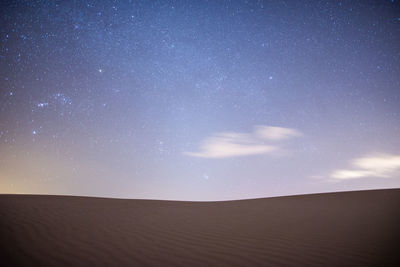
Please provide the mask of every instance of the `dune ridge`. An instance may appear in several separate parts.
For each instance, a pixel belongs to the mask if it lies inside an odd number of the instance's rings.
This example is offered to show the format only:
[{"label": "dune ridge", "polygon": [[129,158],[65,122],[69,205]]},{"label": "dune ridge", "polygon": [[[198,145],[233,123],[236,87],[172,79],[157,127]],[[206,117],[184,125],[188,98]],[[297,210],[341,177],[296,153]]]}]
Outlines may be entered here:
[{"label": "dune ridge", "polygon": [[35,195],[0,195],[0,264],[4,266],[322,266],[391,266],[399,266],[400,261],[395,252],[400,235],[400,189],[373,190],[331,193],[217,202],[200,202],[114,199],[87,197]]}]

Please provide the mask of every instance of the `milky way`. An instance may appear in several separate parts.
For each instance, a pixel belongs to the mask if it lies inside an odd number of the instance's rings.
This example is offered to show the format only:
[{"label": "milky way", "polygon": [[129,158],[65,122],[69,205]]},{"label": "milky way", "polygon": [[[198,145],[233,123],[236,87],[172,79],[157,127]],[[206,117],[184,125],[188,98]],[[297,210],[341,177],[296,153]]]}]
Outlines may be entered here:
[{"label": "milky way", "polygon": [[319,192],[394,187],[400,187],[400,1],[294,1],[1,1],[0,9],[0,193],[64,194],[140,198],[195,200],[219,200]]}]

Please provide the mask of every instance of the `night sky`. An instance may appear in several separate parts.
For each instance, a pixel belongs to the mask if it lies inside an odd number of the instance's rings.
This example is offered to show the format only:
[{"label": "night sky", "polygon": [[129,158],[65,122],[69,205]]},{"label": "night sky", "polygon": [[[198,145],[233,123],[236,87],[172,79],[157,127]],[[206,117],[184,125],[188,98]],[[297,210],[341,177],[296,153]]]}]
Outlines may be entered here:
[{"label": "night sky", "polygon": [[223,200],[336,191],[400,187],[400,0],[376,1],[292,1],[0,1],[0,193],[57,194],[134,198],[190,200]]}]

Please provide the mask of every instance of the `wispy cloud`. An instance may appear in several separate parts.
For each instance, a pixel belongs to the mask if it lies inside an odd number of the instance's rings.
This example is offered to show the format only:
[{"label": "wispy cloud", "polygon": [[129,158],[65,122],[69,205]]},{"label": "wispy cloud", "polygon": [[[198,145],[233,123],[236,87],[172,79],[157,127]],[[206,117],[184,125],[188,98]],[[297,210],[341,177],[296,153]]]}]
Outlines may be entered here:
[{"label": "wispy cloud", "polygon": [[254,133],[256,137],[263,139],[274,141],[278,141],[291,138],[293,137],[297,137],[302,135],[302,133],[295,129],[278,127],[266,126],[256,126],[255,129]]},{"label": "wispy cloud", "polygon": [[347,179],[353,179],[371,177],[390,177],[397,173],[396,172],[400,171],[400,155],[388,154],[377,154],[375,155],[367,156],[355,159],[351,162],[352,168],[350,169],[342,169],[334,171],[331,175],[331,178],[344,180]]},{"label": "wispy cloud", "polygon": [[280,151],[281,147],[277,142],[283,140],[303,135],[300,132],[294,129],[278,127],[264,126],[255,126],[252,133],[247,133],[227,132],[217,133],[205,139],[202,143],[198,152],[185,152],[186,155],[195,157],[208,158],[222,158],[263,154],[271,154]]}]

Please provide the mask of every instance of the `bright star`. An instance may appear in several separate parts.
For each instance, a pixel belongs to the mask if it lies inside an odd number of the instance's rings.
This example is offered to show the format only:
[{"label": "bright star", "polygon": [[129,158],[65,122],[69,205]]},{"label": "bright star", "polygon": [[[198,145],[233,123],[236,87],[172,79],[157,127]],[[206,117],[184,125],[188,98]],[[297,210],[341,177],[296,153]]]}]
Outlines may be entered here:
[{"label": "bright star", "polygon": [[48,106],[48,103],[46,102],[42,102],[44,103],[38,103],[37,106],[39,107],[43,107]]}]

